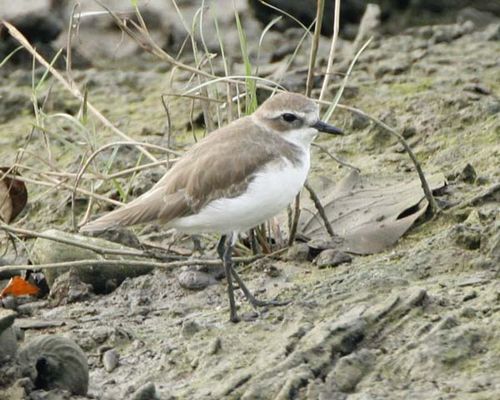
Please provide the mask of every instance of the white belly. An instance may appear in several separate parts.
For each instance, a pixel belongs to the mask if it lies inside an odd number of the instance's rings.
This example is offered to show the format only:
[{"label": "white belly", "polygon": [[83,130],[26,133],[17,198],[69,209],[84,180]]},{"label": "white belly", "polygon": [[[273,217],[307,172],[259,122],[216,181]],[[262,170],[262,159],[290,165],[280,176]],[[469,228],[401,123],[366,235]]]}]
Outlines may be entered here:
[{"label": "white belly", "polygon": [[305,151],[301,164],[296,166],[285,159],[272,165],[258,173],[249,185],[246,192],[237,197],[217,199],[207,204],[198,214],[173,220],[168,225],[180,231],[188,233],[220,233],[224,234],[245,231],[269,219],[277,214],[292,202],[301,189],[306,179],[310,164],[309,151]]}]

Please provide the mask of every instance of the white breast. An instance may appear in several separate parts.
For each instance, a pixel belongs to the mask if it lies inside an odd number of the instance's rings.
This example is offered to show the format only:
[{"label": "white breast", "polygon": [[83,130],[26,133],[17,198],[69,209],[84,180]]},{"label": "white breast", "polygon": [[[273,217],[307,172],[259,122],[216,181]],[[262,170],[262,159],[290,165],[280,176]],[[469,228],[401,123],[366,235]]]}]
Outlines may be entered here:
[{"label": "white breast", "polygon": [[257,174],[243,194],[233,198],[223,198],[212,201],[200,210],[198,214],[173,220],[167,225],[187,233],[222,233],[239,232],[247,230],[269,219],[277,214],[289,205],[301,189],[306,179],[310,164],[309,151],[302,151],[302,162],[296,166],[286,159],[271,163]]}]

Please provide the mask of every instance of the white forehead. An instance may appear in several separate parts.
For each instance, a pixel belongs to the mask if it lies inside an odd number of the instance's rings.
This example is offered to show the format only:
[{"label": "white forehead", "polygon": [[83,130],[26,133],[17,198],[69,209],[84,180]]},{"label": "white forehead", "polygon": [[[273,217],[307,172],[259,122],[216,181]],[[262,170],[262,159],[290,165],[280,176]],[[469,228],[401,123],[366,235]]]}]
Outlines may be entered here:
[{"label": "white forehead", "polygon": [[285,113],[291,113],[306,121],[313,122],[319,118],[319,107],[314,101],[302,95],[293,93],[281,93],[269,99],[260,106],[256,113],[265,118],[275,118]]}]

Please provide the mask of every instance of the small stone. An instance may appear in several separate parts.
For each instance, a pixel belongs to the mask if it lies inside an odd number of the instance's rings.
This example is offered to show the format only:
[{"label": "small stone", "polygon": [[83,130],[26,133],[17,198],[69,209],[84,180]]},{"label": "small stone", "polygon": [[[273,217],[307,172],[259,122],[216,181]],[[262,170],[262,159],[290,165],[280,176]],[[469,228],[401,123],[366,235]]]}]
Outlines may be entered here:
[{"label": "small stone", "polygon": [[477,174],[475,170],[471,164],[467,163],[466,165],[460,173],[458,177],[461,181],[472,184],[475,180],[477,178]]},{"label": "small stone", "polygon": [[473,290],[473,291],[468,292],[463,298],[464,303],[465,302],[476,298],[477,296],[477,292]]},{"label": "small stone", "polygon": [[500,100],[495,99],[491,99],[485,103],[483,107],[485,112],[489,115],[495,115],[499,113],[500,113]]},{"label": "small stone", "polygon": [[0,308],[0,333],[11,326],[12,326],[13,323],[17,315],[16,312],[9,310],[4,310]]},{"label": "small stone", "polygon": [[[241,320],[244,321],[249,322],[254,321],[258,319],[259,315],[260,314],[255,311],[250,311],[242,313],[240,315]],[[265,312],[265,308],[261,308],[260,310]]]},{"label": "small stone", "polygon": [[215,278],[205,272],[194,270],[187,270],[179,273],[177,278],[180,285],[182,287],[189,290],[201,290],[212,284],[216,282]]},{"label": "small stone", "polygon": [[498,24],[492,24],[488,26],[484,33],[486,37],[486,40],[491,41],[499,41],[500,39],[500,23],[496,23]]},{"label": "small stone", "polygon": [[59,335],[40,335],[33,338],[22,347],[18,354],[17,359],[25,376],[29,376],[39,389],[49,390],[56,388],[66,390],[76,395],[84,396],[87,394],[89,378],[89,371],[87,358],[78,344],[69,338]]},{"label": "small stone", "polygon": [[151,382],[149,382],[140,387],[132,394],[131,399],[132,400],[159,400],[156,390],[155,384]]},{"label": "small stone", "polygon": [[288,250],[285,256],[285,259],[289,261],[303,262],[309,260],[309,247],[306,243],[300,242],[293,244]]},{"label": "small stone", "polygon": [[107,372],[112,372],[118,365],[119,360],[119,356],[115,349],[110,349],[105,352],[102,357],[102,360],[104,368]]},{"label": "small stone", "polygon": [[356,386],[368,371],[375,361],[376,357],[372,351],[364,349],[361,349],[360,351],[346,356],[339,359],[333,371],[327,376],[326,381],[334,381],[342,392],[350,392],[354,390]]},{"label": "small stone", "polygon": [[450,233],[450,237],[453,242],[460,247],[469,250],[476,250],[480,248],[481,242],[481,234],[480,229],[476,226],[471,226],[464,224],[456,224],[452,229]]},{"label": "small stone", "polygon": [[17,298],[13,296],[8,296],[6,297],[1,299],[0,298],[2,307],[6,309],[15,310],[17,309]]},{"label": "small stone", "polygon": [[408,139],[411,137],[415,136],[416,132],[417,134],[417,129],[413,126],[407,126],[403,128],[402,134],[403,138]]},{"label": "small stone", "polygon": [[184,321],[184,322],[181,329],[181,333],[182,337],[186,338],[190,338],[192,337],[201,330],[201,327],[196,321],[190,320],[186,321]]},{"label": "small stone", "polygon": [[17,340],[15,331],[12,326],[9,326],[0,332],[0,365],[3,365],[4,362],[13,358],[17,351]]},{"label": "small stone", "polygon": [[56,278],[50,290],[49,299],[53,306],[57,306],[86,300],[90,297],[92,290],[92,285],[82,282],[78,274],[74,269],[70,269],[70,271],[64,273]]},{"label": "small stone", "polygon": [[222,342],[220,338],[221,337],[217,337],[209,345],[207,353],[210,355],[214,355],[218,353],[221,350],[222,346]]},{"label": "small stone", "polygon": [[491,89],[483,85],[476,83],[472,83],[464,86],[463,90],[465,91],[483,95],[490,95],[491,93]]},{"label": "small stone", "polygon": [[366,128],[370,125],[370,121],[367,117],[360,115],[357,114],[353,114],[352,117],[351,122],[351,126],[353,130],[362,130]]},{"label": "small stone", "polygon": [[342,264],[347,263],[351,263],[353,258],[349,255],[341,251],[333,249],[329,249],[322,251],[319,255],[315,260],[316,265],[320,268],[331,267],[335,267]]}]

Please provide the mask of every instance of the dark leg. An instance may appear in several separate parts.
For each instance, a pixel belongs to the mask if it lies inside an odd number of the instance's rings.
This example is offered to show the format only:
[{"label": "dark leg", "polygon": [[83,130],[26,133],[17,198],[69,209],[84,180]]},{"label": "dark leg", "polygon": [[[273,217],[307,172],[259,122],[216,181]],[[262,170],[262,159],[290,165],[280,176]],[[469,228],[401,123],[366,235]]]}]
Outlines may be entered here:
[{"label": "dark leg", "polygon": [[256,298],[255,297],[246,286],[242,280],[236,272],[232,266],[231,266],[230,270],[232,275],[239,286],[243,292],[248,301],[251,303],[254,308],[258,307],[267,306],[282,306],[286,305],[290,303],[290,301],[263,301]]},{"label": "dark leg", "polygon": [[203,250],[201,242],[200,237],[199,235],[192,235],[193,247],[193,252],[197,252],[198,253],[203,254]]},{"label": "dark leg", "polygon": [[252,251],[254,255],[258,254],[258,245],[256,235],[256,229],[258,228],[254,228],[249,231],[250,235],[250,243]]},{"label": "dark leg", "polygon": [[[230,322],[239,322],[239,318],[237,314],[234,296],[234,291],[232,279],[232,262],[233,240],[234,233],[227,237],[225,246],[225,250],[222,257],[228,286],[228,293],[230,309]],[[218,251],[221,244],[219,242]]]},{"label": "dark leg", "polygon": [[222,235],[217,245],[217,254],[218,254],[220,259],[222,260],[224,259],[225,247],[225,243],[227,239],[227,237],[226,235]]}]

